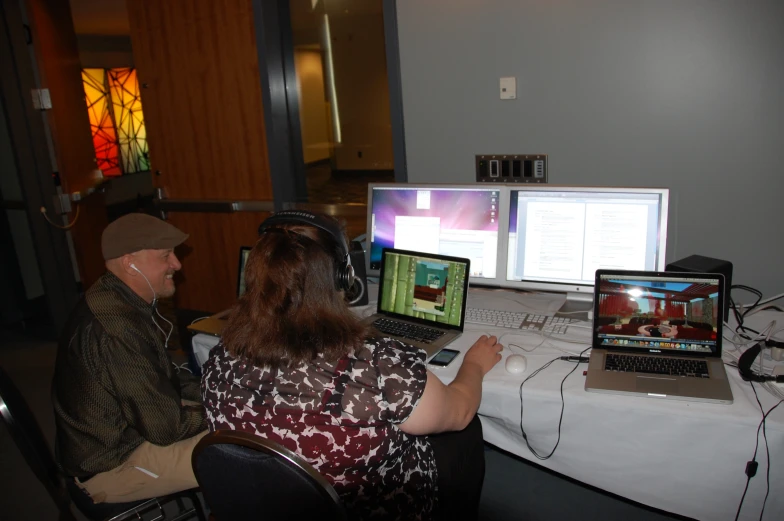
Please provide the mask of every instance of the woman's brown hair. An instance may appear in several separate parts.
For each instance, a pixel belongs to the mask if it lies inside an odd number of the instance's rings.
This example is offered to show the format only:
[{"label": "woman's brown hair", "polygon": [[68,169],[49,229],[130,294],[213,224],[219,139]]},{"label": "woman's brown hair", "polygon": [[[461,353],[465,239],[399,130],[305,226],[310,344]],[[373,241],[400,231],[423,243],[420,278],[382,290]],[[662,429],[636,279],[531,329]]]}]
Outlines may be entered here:
[{"label": "woman's brown hair", "polygon": [[330,234],[316,227],[293,223],[276,225],[263,233],[249,255],[245,271],[246,290],[232,310],[222,337],[223,346],[234,356],[244,358],[257,366],[272,366],[293,365],[312,360],[321,352],[327,360],[333,361],[362,346],[366,332],[359,317],[352,312],[345,301],[343,293],[336,286],[336,261],[346,254]]}]

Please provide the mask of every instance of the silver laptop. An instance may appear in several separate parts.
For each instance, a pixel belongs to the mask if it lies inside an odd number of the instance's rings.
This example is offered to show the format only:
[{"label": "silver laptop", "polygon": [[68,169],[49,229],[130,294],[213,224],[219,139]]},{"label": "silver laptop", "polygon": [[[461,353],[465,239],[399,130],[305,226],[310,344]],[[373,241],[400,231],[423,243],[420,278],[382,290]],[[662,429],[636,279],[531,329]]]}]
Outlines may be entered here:
[{"label": "silver laptop", "polygon": [[[230,309],[227,309],[220,312],[193,323],[186,328],[195,333],[204,333],[216,336],[220,336],[228,321]],[[252,248],[244,246],[240,247],[239,256],[238,274],[236,292],[237,298],[243,294],[245,290],[245,280],[244,275],[247,262],[248,256]]]},{"label": "silver laptop", "polygon": [[377,312],[363,321],[377,329],[382,337],[392,337],[425,350],[429,358],[463,333],[470,269],[470,259],[386,248],[382,252],[378,297]]},{"label": "silver laptop", "polygon": [[597,270],[594,293],[594,324],[592,336],[592,349],[585,386],[587,391],[641,395],[650,397],[731,404],[734,400],[722,359],[722,324],[725,289],[723,275],[713,274],[612,270]]}]

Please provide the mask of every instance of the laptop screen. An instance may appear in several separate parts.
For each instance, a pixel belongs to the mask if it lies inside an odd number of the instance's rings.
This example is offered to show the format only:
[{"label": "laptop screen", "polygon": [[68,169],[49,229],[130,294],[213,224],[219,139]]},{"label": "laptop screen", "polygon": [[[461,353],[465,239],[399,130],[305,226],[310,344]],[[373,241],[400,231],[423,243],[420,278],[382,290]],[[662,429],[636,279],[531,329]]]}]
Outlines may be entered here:
[{"label": "laptop screen", "polygon": [[701,274],[658,272],[627,272],[616,270],[597,270],[594,303],[594,346],[604,348],[659,353],[715,356],[720,355],[723,309],[723,276],[716,274]]},{"label": "laptop screen", "polygon": [[418,322],[433,324],[449,329],[463,330],[464,319],[468,289],[468,275],[470,271],[470,259],[385,248],[382,252],[378,306],[378,313],[395,315]]},{"label": "laptop screen", "polygon": [[238,273],[237,292],[237,298],[243,295],[245,291],[245,279],[244,275],[248,257],[252,248],[244,246],[240,248],[239,261]]}]

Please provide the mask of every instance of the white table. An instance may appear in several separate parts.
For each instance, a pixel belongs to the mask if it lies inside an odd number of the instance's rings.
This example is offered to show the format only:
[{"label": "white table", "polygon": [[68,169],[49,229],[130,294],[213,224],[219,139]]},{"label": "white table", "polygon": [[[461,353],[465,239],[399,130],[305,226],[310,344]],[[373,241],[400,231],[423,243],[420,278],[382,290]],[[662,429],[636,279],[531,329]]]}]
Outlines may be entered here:
[{"label": "white table", "polygon": [[[702,520],[733,520],[746,482],[744,470],[754,451],[757,429],[762,416],[749,383],[741,380],[736,369],[727,367],[734,398],[733,405],[726,405],[591,393],[584,390],[586,364],[581,364],[564,385],[565,406],[560,443],[554,455],[546,461],[539,461],[527,448],[520,432],[520,383],[532,372],[566,351],[578,352],[587,347],[590,337],[589,328],[570,327],[566,335],[552,336],[547,344],[534,348],[544,340],[539,334],[489,328],[468,324],[463,335],[449,346],[464,352],[484,333],[496,334],[504,345],[503,360],[486,375],[480,413],[486,442],[581,482],[659,509]],[[575,366],[571,363],[558,360],[523,386],[525,430],[530,444],[541,454],[549,453],[556,442],[561,403],[559,387],[564,375]],[[783,404],[768,417],[766,428],[771,460],[770,480],[771,490],[766,506],[764,520],[784,520],[784,408]],[[493,301],[518,312],[529,306],[538,309],[549,306],[544,300],[507,291],[488,292],[471,289],[469,305],[484,307]],[[757,476],[751,480],[740,517],[744,520],[758,519],[765,492],[766,457],[761,433]],[[509,343],[519,344],[527,351],[528,368],[522,375],[509,375],[504,368],[504,358],[513,353],[523,353]],[[194,350],[200,363],[217,338],[197,334],[194,338]],[[445,383],[453,380],[462,359],[458,357],[448,368],[431,368]],[[776,404],[778,399],[755,383],[764,410]],[[774,314],[784,324],[784,313],[763,312],[753,316],[756,324],[768,323]],[[364,315],[373,311],[369,308],[354,308]]]}]

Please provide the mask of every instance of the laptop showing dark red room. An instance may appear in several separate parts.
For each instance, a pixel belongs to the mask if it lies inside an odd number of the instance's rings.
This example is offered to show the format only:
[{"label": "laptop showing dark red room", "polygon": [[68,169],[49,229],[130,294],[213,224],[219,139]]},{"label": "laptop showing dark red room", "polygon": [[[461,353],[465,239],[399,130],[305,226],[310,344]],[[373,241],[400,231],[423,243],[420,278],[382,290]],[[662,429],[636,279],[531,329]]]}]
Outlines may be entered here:
[{"label": "laptop showing dark red room", "polygon": [[650,397],[732,404],[733,397],[722,359],[723,306],[725,289],[723,275],[713,274],[612,270],[597,270],[594,291],[594,319],[592,335],[592,349],[585,387],[586,391],[640,395]]}]

